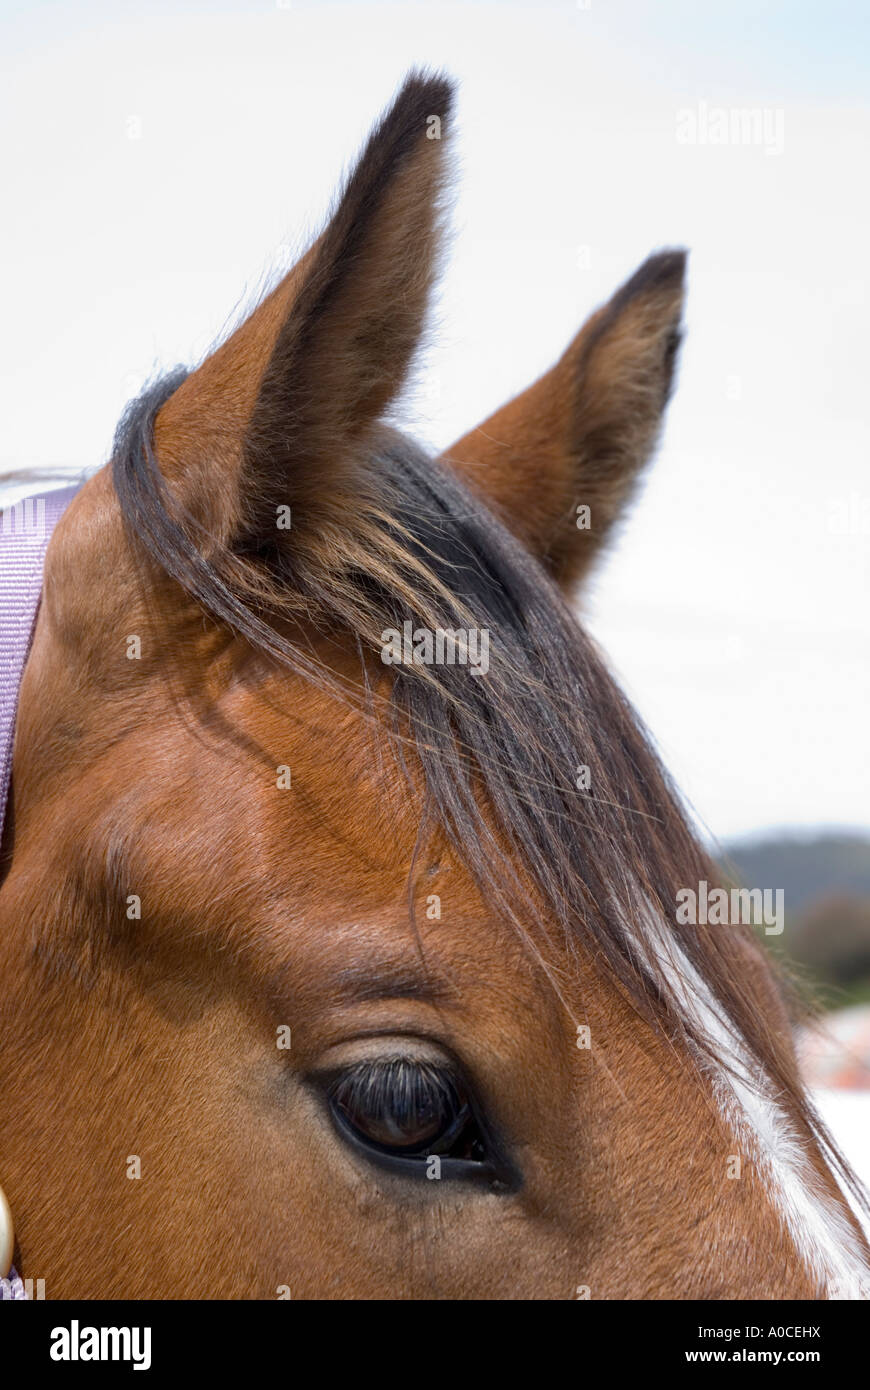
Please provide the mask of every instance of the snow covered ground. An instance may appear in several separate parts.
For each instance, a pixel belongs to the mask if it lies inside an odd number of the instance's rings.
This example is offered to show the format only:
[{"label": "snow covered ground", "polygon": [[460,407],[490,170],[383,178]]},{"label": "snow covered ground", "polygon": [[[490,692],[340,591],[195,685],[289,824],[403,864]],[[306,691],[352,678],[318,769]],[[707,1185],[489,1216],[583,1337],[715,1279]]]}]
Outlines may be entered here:
[{"label": "snow covered ground", "polygon": [[[870,1090],[836,1090],[827,1088],[814,1090],[813,1094],[820,1113],[847,1159],[870,1192]],[[870,1240],[870,1217],[859,1214]]]}]

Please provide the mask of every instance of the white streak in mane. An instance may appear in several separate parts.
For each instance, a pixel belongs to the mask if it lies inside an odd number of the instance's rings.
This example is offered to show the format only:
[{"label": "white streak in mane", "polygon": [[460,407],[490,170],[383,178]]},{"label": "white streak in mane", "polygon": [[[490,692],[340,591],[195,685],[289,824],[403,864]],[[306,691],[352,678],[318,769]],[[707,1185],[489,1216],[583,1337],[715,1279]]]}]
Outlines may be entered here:
[{"label": "white streak in mane", "polygon": [[641,936],[630,930],[632,944],[668,995],[677,1013],[714,1044],[717,1055],[728,1060],[731,1071],[722,1066],[712,1079],[714,1095],[729,1126],[750,1155],[810,1277],[828,1299],[870,1299],[870,1267],[861,1244],[844,1213],[820,1187],[798,1131],[763,1075],[753,1075],[751,1059],[723,1018],[720,1006],[664,921],[648,907],[640,912]]}]

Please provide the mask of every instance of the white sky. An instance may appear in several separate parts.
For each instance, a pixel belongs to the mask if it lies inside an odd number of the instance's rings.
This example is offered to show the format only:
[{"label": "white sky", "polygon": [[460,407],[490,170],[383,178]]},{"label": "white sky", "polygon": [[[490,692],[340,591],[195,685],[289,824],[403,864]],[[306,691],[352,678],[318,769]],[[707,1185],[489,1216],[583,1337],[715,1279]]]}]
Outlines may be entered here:
[{"label": "white sky", "polygon": [[[585,318],[654,248],[675,243],[691,248],[687,345],[663,447],[641,501],[587,600],[591,625],[701,818],[718,837],[782,825],[850,824],[870,829],[867,616],[870,516],[867,295],[870,14],[854,3],[761,3],[533,3],[276,3],[16,4],[3,0],[0,106],[4,123],[0,471],[36,464],[91,468],[104,461],[121,406],[154,368],[197,359],[267,272],[305,242],[372,121],[412,63],[442,66],[461,80],[453,245],[438,310],[438,332],[407,421],[430,445],[445,445],[549,366]],[[707,108],[761,107],[783,121],[783,148],[678,143],[677,112]],[[839,535],[837,507],[852,502],[851,531]]]}]

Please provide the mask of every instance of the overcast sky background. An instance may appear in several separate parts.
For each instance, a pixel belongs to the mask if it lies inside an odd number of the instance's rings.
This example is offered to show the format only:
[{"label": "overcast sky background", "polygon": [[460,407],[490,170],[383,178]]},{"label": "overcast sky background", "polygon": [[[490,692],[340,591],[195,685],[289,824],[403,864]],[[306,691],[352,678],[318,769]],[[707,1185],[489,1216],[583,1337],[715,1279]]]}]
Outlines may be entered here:
[{"label": "overcast sky background", "polygon": [[[198,359],[275,266],[288,263],[318,225],[339,178],[410,64],[441,65],[460,80],[453,244],[437,310],[437,335],[405,418],[427,443],[444,447],[550,365],[585,318],[656,247],[683,244],[691,249],[687,342],[663,446],[632,517],[585,600],[590,624],[704,824],[719,838],[784,826],[852,825],[870,831],[867,613],[870,518],[867,292],[870,10],[854,3],[635,3],[607,0],[512,3],[281,3],[17,4],[3,0],[0,105],[4,125],[0,470],[57,465],[90,470],[105,460],[120,408],[155,368]],[[680,111],[765,109],[775,137],[754,145],[680,143]]]}]

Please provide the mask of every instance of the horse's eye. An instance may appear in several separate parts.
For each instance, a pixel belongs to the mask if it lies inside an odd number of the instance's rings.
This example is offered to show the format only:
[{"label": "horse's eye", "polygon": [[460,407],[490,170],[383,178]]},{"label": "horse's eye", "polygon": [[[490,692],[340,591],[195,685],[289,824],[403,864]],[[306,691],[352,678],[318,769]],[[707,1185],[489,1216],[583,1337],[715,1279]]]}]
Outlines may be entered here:
[{"label": "horse's eye", "polygon": [[483,1162],[487,1153],[469,1099],[462,1085],[447,1068],[427,1062],[399,1058],[357,1064],[334,1077],[327,1092],[338,1125],[364,1146],[379,1153],[418,1162],[434,1155],[476,1163]]}]

